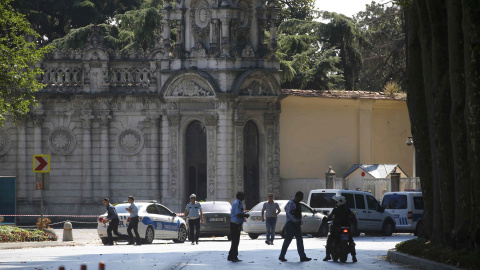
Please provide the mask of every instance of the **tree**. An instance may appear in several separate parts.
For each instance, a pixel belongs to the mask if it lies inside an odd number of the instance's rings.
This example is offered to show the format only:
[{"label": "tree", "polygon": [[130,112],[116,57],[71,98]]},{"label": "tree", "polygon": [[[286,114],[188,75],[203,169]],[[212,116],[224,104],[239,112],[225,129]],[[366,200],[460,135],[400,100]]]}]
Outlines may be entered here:
[{"label": "tree", "polygon": [[402,89],[406,89],[406,60],[405,47],[404,18],[402,9],[399,6],[393,5],[378,4],[372,1],[371,5],[366,5],[366,10],[356,14],[354,18],[358,23],[359,27],[366,33],[366,41],[360,48],[363,62],[359,77],[359,89],[370,91],[379,91],[385,87],[388,82],[398,84]]},{"label": "tree", "polygon": [[479,213],[480,199],[480,182],[477,178],[480,174],[480,111],[480,20],[480,2],[475,0],[444,0],[440,1],[430,0],[419,0],[407,1],[398,1],[404,6],[407,16],[407,101],[416,149],[418,174],[421,178],[422,189],[424,194],[425,208],[424,218],[427,236],[432,242],[445,245],[455,249],[465,249],[472,252],[480,246],[480,217]]},{"label": "tree", "polygon": [[99,24],[109,22],[114,16],[139,7],[145,1],[141,0],[69,0],[65,1],[51,0],[38,0],[34,1],[26,0],[15,0],[11,5],[21,13],[25,14],[35,30],[44,38],[44,42],[48,43],[55,39],[63,37],[72,29],[83,27],[95,23]]},{"label": "tree", "polygon": [[45,86],[37,81],[36,76],[42,73],[42,69],[34,67],[35,63],[39,62],[43,57],[45,53],[49,52],[52,48],[50,46],[41,48],[36,47],[35,39],[40,36],[33,30],[24,16],[14,11],[10,5],[10,0],[0,1],[0,124],[3,124],[6,114],[11,114],[14,121],[28,112],[30,106],[36,104],[36,101],[33,93]]},{"label": "tree", "polygon": [[277,6],[281,8],[281,11],[279,15],[279,21],[282,22],[287,20],[294,19],[310,21],[314,19],[316,14],[314,10],[315,2],[314,0],[277,0]]}]

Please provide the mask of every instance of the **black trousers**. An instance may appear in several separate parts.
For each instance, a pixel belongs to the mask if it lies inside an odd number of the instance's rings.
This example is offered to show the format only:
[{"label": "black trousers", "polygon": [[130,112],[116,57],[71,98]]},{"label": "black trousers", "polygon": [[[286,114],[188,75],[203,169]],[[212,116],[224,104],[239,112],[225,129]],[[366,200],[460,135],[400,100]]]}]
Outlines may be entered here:
[{"label": "black trousers", "polygon": [[198,242],[199,237],[200,233],[200,218],[192,219],[189,218],[188,220],[189,230],[189,240],[192,242]]},{"label": "black trousers", "polygon": [[119,233],[118,231],[119,219],[117,218],[115,218],[111,220],[110,221],[107,229],[108,241],[109,244],[113,244],[112,234],[112,230],[115,235],[116,235],[121,239],[127,239],[127,235]]},{"label": "black trousers", "polygon": [[[141,244],[141,240],[139,235],[138,230],[139,217],[138,216],[136,217],[132,217],[127,229],[127,231],[129,238],[129,243],[132,243]],[[132,232],[131,233],[132,229],[133,229],[136,236],[135,242],[134,240]]]},{"label": "black trousers", "polygon": [[234,223],[231,222],[230,224],[231,240],[231,247],[229,252],[228,259],[231,260],[238,259],[238,248],[240,239],[241,225]]}]

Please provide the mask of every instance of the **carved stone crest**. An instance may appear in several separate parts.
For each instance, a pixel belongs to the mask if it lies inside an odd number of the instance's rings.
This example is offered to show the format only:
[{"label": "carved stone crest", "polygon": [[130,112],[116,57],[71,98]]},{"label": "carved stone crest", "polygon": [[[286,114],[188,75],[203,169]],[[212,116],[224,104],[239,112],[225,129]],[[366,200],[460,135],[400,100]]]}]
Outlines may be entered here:
[{"label": "carved stone crest", "polygon": [[239,95],[258,96],[267,96],[271,95],[271,92],[268,86],[266,86],[260,82],[256,81],[251,82],[248,86],[244,88],[239,91]]},{"label": "carved stone crest", "polygon": [[4,129],[0,128],[0,156],[4,155],[9,151],[10,147],[10,139],[8,135]]},{"label": "carved stone crest", "polygon": [[242,57],[245,58],[253,58],[255,57],[255,53],[251,45],[249,44],[251,43],[247,43],[245,46],[245,47],[242,51]]},{"label": "carved stone crest", "polygon": [[193,31],[194,35],[199,37],[208,35],[210,31],[210,27],[209,26],[211,18],[211,12],[207,2],[206,1],[202,1],[197,7],[197,8],[191,10],[191,18]]},{"label": "carved stone crest", "polygon": [[183,96],[187,97],[200,96],[211,96],[212,94],[213,93],[208,90],[206,90],[199,86],[199,85],[192,81],[183,80],[178,84],[176,86],[172,92],[171,96]]},{"label": "carved stone crest", "polygon": [[131,127],[130,128],[126,128],[122,130],[117,134],[116,143],[117,148],[119,152],[125,155],[135,155],[139,153],[143,149],[144,145],[144,136],[141,130]]},{"label": "carved stone crest", "polygon": [[197,41],[195,45],[191,50],[190,56],[196,58],[203,58],[207,56],[207,54],[206,50],[201,42]]},{"label": "carved stone crest", "polygon": [[67,155],[71,153],[74,149],[76,144],[76,140],[75,135],[69,128],[63,127],[56,127],[50,134],[48,140],[49,147],[51,151],[55,154],[60,155]]}]

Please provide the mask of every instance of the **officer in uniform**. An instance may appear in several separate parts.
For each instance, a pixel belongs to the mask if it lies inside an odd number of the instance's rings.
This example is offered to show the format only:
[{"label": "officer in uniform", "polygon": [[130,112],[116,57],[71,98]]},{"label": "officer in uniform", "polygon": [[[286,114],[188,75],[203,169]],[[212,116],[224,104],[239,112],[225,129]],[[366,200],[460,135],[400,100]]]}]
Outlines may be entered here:
[{"label": "officer in uniform", "polygon": [[187,204],[185,210],[185,214],[184,212],[185,217],[188,217],[189,233],[189,239],[190,239],[192,243],[190,244],[194,245],[197,244],[198,246],[198,242],[200,231],[200,223],[203,223],[203,213],[201,205],[199,202],[196,202],[196,195],[191,193],[190,198],[190,203]]},{"label": "officer in uniform", "polygon": [[112,232],[116,235],[121,239],[127,239],[128,236],[124,234],[119,233],[118,230],[119,220],[118,215],[114,206],[110,203],[108,198],[105,198],[103,201],[104,206],[106,206],[107,212],[107,216],[103,221],[104,224],[109,223],[107,230],[108,240],[108,241],[106,245],[113,245]]}]

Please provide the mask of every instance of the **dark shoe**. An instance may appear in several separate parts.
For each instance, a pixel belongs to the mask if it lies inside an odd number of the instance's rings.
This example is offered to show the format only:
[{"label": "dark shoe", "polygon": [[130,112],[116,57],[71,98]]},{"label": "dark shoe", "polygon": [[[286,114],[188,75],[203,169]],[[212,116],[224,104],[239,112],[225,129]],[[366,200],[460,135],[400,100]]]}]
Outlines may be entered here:
[{"label": "dark shoe", "polygon": [[229,261],[231,261],[233,260],[229,257],[227,257],[228,262]]},{"label": "dark shoe", "polygon": [[243,261],[237,258],[230,260],[233,262],[241,262]]},{"label": "dark shoe", "polygon": [[191,245],[195,245],[195,242],[192,242]]},{"label": "dark shoe", "polygon": [[264,242],[267,243],[265,244],[270,245],[270,242],[268,240]]},{"label": "dark shoe", "polygon": [[270,242],[269,245],[274,245],[274,243],[272,242]]},{"label": "dark shoe", "polygon": [[196,241],[196,245],[200,244],[198,243],[200,242]]},{"label": "dark shoe", "polygon": [[287,260],[287,259],[279,257],[278,259],[283,262],[286,262]]},{"label": "dark shoe", "polygon": [[324,257],[323,261],[327,261],[331,259],[331,257],[328,253],[325,258]]},{"label": "dark shoe", "polygon": [[299,260],[302,262],[306,262],[311,260],[311,258],[306,257]]},{"label": "dark shoe", "polygon": [[352,255],[352,260],[353,262],[357,262],[357,260],[356,255]]}]

